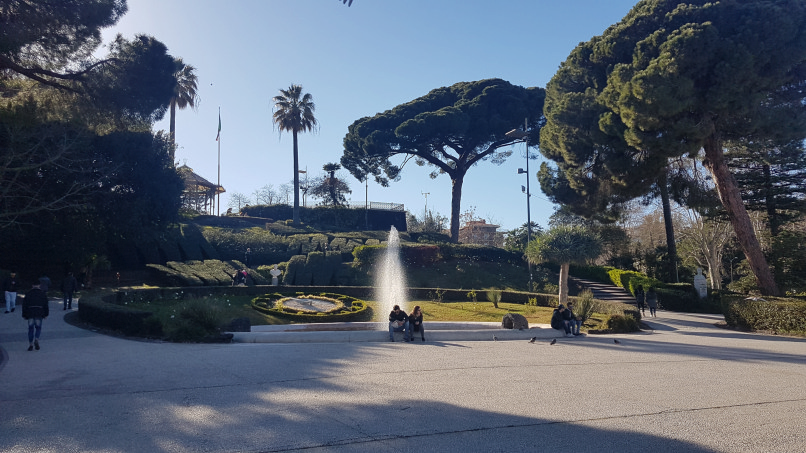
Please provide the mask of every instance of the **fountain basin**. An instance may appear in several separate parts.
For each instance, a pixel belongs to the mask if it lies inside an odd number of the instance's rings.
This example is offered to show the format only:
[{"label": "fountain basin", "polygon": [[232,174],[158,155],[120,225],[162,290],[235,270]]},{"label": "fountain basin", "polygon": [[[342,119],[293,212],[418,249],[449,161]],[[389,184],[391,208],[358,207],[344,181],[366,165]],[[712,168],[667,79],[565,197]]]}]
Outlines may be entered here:
[{"label": "fountain basin", "polygon": [[[332,343],[355,342],[388,342],[388,322],[346,322],[340,323],[296,324],[288,325],[252,326],[252,332],[234,332],[233,342],[244,343]],[[552,329],[548,324],[540,324],[524,330],[502,329],[500,323],[490,322],[425,322],[426,343],[422,343],[419,338],[419,334],[415,333],[415,343],[422,344],[462,341],[494,341],[493,336],[499,341],[527,341],[532,337],[548,341],[555,338],[577,342],[582,337],[564,338],[562,332]],[[396,341],[403,342],[403,332],[397,332],[395,336]]]}]

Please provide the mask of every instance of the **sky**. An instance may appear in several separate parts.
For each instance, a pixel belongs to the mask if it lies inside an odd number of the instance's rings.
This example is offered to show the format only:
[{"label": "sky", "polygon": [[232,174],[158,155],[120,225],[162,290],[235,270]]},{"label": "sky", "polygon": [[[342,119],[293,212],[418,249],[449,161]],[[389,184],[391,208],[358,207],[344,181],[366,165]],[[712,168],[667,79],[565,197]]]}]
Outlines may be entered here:
[{"label": "sky", "polygon": [[[323,175],[322,165],[340,160],[348,126],[358,119],[380,113],[427,94],[431,89],[496,77],[524,87],[545,87],[560,65],[580,42],[588,41],[625,16],[638,0],[354,0],[351,8],[336,0],[128,0],[128,12],[115,26],[105,30],[104,39],[108,44],[118,33],[129,39],[140,33],[153,36],[168,46],[169,53],[196,68],[200,101],[196,108],[176,111],[176,159],[213,183],[220,182],[227,192],[221,195],[220,212],[225,213],[231,193],[249,195],[267,185],[278,186],[293,181],[292,134],[279,132],[272,122],[272,98],[295,83],[313,96],[318,131],[299,135],[299,165],[311,178]],[[526,165],[524,144],[513,144],[513,155],[500,167],[486,161],[468,171],[464,183],[460,212],[474,210],[476,215],[510,230],[526,223],[526,175],[517,172]],[[338,173],[351,187],[350,204],[363,206],[365,201],[403,204],[407,210],[421,217],[425,208],[450,218],[451,180],[446,174],[430,180],[431,167],[419,167],[412,162],[403,169],[400,180],[385,188],[370,180],[367,187],[343,169]],[[555,208],[540,190],[536,175],[543,156],[530,162],[531,220],[545,228]],[[216,139],[220,111],[221,122],[220,159]],[[168,114],[154,129],[168,130]],[[308,197],[307,206],[317,202]]]}]

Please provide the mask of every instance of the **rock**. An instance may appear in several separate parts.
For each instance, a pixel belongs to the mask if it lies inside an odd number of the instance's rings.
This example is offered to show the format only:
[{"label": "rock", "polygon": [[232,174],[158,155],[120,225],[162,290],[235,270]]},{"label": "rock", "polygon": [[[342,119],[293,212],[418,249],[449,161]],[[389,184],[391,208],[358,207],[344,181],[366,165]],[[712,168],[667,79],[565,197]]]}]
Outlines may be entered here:
[{"label": "rock", "polygon": [[527,319],[523,315],[511,313],[507,313],[502,320],[502,327],[506,329],[527,329],[529,328]]}]

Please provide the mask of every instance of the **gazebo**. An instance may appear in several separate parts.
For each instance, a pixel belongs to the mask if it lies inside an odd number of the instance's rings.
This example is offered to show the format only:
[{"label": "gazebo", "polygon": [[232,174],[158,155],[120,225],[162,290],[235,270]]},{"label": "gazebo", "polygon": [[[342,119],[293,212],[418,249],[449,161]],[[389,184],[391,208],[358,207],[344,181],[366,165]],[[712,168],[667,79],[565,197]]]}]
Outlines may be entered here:
[{"label": "gazebo", "polygon": [[215,215],[215,201],[216,195],[226,192],[223,187],[210,182],[197,174],[191,168],[186,165],[182,165],[177,170],[183,178],[185,187],[182,196],[182,206],[196,211],[203,214]]}]

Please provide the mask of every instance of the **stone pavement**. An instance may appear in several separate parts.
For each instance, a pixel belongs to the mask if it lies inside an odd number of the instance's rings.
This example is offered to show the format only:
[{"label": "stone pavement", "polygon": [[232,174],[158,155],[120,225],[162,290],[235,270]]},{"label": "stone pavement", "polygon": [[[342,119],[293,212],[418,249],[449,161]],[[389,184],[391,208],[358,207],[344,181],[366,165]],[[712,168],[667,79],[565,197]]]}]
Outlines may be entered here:
[{"label": "stone pavement", "polygon": [[552,451],[597,452],[806,452],[806,340],[735,332],[713,327],[719,316],[661,313],[647,322],[653,330],[636,334],[560,339],[552,347],[546,338],[532,345],[526,341],[435,341],[423,342],[179,344],[133,341],[82,330],[64,322],[60,304],[52,303],[52,314],[44,323],[41,351],[27,352],[26,326],[18,313],[0,316],[0,347],[6,358],[0,371],[0,452],[397,452],[410,451],[471,452]]}]

